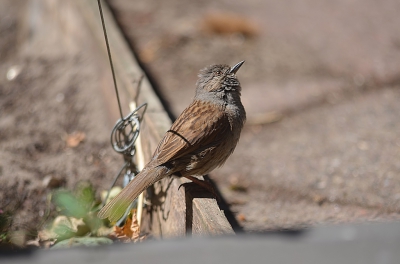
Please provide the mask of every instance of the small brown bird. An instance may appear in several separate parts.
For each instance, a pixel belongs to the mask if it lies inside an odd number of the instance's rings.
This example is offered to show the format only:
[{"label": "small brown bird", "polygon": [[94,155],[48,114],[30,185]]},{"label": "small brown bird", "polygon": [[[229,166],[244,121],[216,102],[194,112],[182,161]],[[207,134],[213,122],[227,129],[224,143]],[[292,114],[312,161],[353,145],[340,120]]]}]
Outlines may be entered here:
[{"label": "small brown bird", "polygon": [[192,176],[201,176],[207,174],[217,167],[221,166],[233,152],[239,139],[246,117],[245,110],[240,100],[241,88],[236,73],[245,61],[241,61],[232,67],[225,65],[214,65],[207,67],[200,71],[196,92],[193,102],[186,108],[173,124],[159,144],[151,160],[145,167],[119,194],[100,210],[98,214],[99,218],[108,218],[113,222],[121,218],[125,211],[138,195],[151,185],[167,176],[174,175],[185,177],[197,183],[205,183]]}]

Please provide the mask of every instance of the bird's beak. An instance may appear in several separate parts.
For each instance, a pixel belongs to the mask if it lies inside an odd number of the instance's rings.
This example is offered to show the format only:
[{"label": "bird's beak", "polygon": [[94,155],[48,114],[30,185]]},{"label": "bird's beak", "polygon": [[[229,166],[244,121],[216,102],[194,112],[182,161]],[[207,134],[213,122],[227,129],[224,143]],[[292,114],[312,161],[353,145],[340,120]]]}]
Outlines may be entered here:
[{"label": "bird's beak", "polygon": [[244,61],[241,61],[235,65],[230,69],[229,74],[236,73],[244,63],[246,61],[242,60]]}]

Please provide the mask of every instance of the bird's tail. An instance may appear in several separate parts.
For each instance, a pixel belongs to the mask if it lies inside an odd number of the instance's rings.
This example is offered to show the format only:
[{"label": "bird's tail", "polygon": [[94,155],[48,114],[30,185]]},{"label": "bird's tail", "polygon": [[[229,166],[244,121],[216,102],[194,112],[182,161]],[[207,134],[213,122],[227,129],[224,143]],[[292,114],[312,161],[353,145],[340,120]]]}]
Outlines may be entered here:
[{"label": "bird's tail", "polygon": [[169,169],[163,166],[157,167],[150,167],[146,166],[139,174],[135,176],[133,180],[115,197],[98,212],[98,217],[103,219],[108,218],[111,222],[115,222],[121,218],[124,214],[126,210],[130,205],[139,195],[142,192],[150,186],[161,179],[166,176],[171,175],[171,173]]}]

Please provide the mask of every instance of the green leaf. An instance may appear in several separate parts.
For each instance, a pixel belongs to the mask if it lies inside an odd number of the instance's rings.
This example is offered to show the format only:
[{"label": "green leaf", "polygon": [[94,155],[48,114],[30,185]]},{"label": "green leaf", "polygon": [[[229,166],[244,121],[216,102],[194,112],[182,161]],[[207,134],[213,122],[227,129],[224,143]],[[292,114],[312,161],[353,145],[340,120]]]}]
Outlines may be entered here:
[{"label": "green leaf", "polygon": [[112,244],[113,242],[112,240],[104,237],[95,238],[95,237],[75,237],[70,239],[62,241],[58,243],[52,247],[53,249],[62,248],[68,248],[80,246],[97,246],[101,245]]},{"label": "green leaf", "polygon": [[69,192],[67,191],[59,191],[55,193],[54,200],[57,206],[61,208],[63,214],[77,218],[83,218],[88,212],[88,208],[87,208],[85,203],[82,203],[79,199]]}]

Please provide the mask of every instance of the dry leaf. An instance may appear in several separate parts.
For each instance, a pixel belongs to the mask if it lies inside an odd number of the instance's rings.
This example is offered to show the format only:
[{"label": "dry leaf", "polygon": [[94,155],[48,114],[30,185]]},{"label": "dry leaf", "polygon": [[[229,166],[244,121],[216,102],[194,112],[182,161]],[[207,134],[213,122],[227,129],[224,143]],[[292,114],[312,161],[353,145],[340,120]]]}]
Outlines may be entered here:
[{"label": "dry leaf", "polygon": [[28,241],[26,244],[27,246],[31,246],[36,247],[43,248],[47,249],[54,245],[56,241],[55,239],[51,240],[50,239],[44,240],[41,237],[40,230],[38,236],[36,239]]},{"label": "dry leaf", "polygon": [[245,222],[246,220],[246,218],[244,214],[241,213],[237,215],[237,218],[239,222]]},{"label": "dry leaf", "polygon": [[44,177],[42,181],[43,186],[47,187],[45,188],[53,189],[58,188],[65,184],[65,179],[52,176],[53,175],[49,175],[45,177]]},{"label": "dry leaf", "polygon": [[256,37],[259,33],[259,29],[257,25],[252,21],[243,15],[230,13],[220,12],[216,12],[207,15],[203,18],[202,25],[202,29],[207,33],[217,34],[222,35],[241,34],[247,37]]},{"label": "dry leaf", "polygon": [[139,53],[140,59],[145,63],[149,63],[155,60],[156,50],[152,47],[146,47],[142,49],[141,49]]},{"label": "dry leaf", "polygon": [[68,135],[66,139],[66,143],[67,147],[71,147],[72,148],[78,146],[83,140],[84,142],[85,137],[86,137],[85,133],[81,132],[73,132],[73,133]]},{"label": "dry leaf", "polygon": [[130,242],[136,242],[141,239],[140,238],[140,228],[138,224],[136,213],[136,210],[132,210],[132,218],[128,217],[123,227],[114,226],[114,230],[113,231],[109,236],[114,237],[125,243]]},{"label": "dry leaf", "polygon": [[40,247],[39,238],[37,237],[36,239],[27,241],[26,246]]}]

